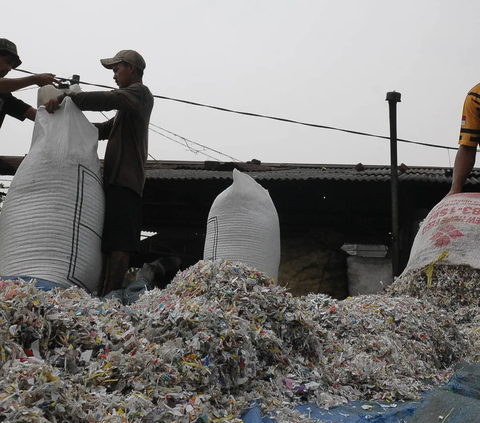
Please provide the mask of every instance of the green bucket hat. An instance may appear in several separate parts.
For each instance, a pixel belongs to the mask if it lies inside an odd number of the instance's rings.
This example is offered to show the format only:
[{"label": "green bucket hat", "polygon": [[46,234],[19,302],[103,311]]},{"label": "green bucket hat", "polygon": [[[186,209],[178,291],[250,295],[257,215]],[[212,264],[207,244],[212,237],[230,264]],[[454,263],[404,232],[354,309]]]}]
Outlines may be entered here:
[{"label": "green bucket hat", "polygon": [[5,51],[10,52],[14,59],[14,63],[12,64],[12,68],[16,68],[21,65],[22,62],[19,57],[17,51],[16,45],[12,42],[7,39],[3,38],[0,38],[0,51]]}]

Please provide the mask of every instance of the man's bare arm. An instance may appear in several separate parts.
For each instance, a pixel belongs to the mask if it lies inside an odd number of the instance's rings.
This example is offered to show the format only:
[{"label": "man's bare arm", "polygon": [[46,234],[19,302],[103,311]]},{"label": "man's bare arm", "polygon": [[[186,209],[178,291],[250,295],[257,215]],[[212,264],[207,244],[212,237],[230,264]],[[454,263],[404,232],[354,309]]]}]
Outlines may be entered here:
[{"label": "man's bare arm", "polygon": [[35,108],[31,107],[24,113],[24,117],[27,119],[32,120],[30,121],[35,121],[35,119],[37,111]]},{"label": "man's bare arm", "polygon": [[37,85],[40,87],[58,82],[55,78],[55,75],[46,73],[44,74],[38,74],[20,78],[0,78],[0,94],[9,93],[13,92],[20,89],[33,85]]},{"label": "man's bare arm", "polygon": [[477,148],[463,145],[460,145],[455,158],[452,182],[452,185],[448,195],[459,193],[461,193],[467,178],[471,172],[475,163],[476,155]]}]

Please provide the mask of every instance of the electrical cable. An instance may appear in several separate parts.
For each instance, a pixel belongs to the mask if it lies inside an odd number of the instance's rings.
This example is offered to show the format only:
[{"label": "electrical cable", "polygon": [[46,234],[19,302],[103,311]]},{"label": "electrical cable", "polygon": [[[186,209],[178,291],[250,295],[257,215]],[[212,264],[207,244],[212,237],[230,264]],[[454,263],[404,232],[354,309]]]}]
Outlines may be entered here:
[{"label": "electrical cable", "polygon": [[[154,95],[155,98],[170,100],[184,103],[192,105],[210,108],[221,111],[255,117],[285,122],[299,125],[344,132],[353,134],[378,138],[390,140],[390,137],[351,130],[328,126],[310,123],[272,116],[240,111],[214,106],[183,100],[162,96]],[[451,147],[413,141],[397,138],[397,141],[407,143],[430,147],[448,149],[457,150],[458,148]]]},{"label": "electrical cable", "polygon": [[[191,151],[196,153],[198,152],[202,153],[201,152],[200,150],[196,150],[187,144],[190,143],[200,146],[204,149],[207,149],[224,156],[229,158],[234,161],[240,162],[242,161],[231,156],[214,149],[211,148],[199,143],[195,142],[177,134],[163,128],[155,124],[151,123],[150,124],[150,125],[164,131],[168,133],[184,140],[185,144],[185,146],[191,150]],[[182,145],[184,144],[179,143]]]},{"label": "electrical cable", "polygon": [[[187,144],[187,141],[194,144],[201,146],[202,148],[211,150],[218,154],[228,157],[236,161],[240,161],[228,155],[201,144],[197,143],[179,135],[169,131],[154,124],[150,122],[150,126],[151,125],[170,133],[178,137],[183,139],[187,148],[195,154],[199,153],[204,155],[217,161],[218,159],[203,152],[192,148]],[[69,79],[70,78],[57,77],[58,80],[64,81],[75,82],[81,84],[99,87],[110,89],[115,89],[114,87],[106,86],[105,85],[89,83],[84,81]],[[165,137],[183,146],[184,144],[177,141],[160,133],[149,128],[151,130],[156,133]],[[35,73],[21,69],[14,69],[20,72],[35,75]],[[152,160],[157,161],[149,152],[148,155]],[[102,112],[100,113],[107,119],[109,118]]]},{"label": "electrical cable", "polygon": [[151,131],[156,133],[174,142],[183,146],[185,146],[186,145],[189,150],[195,154],[199,153],[216,161],[218,161],[218,159],[200,150],[196,150],[191,147],[176,140],[162,133],[155,130],[156,129],[149,128]]},{"label": "electrical cable", "polygon": [[[157,125],[150,123],[150,125],[169,133],[175,136],[184,140],[184,144],[161,133],[151,128],[148,128],[152,131],[170,140],[183,146],[186,146],[189,150],[195,154],[199,153],[204,155],[217,161],[219,160],[214,157],[202,152],[201,150],[197,150],[188,145],[188,142],[198,145],[205,149],[211,150],[218,154],[223,155],[232,159],[235,161],[240,161],[230,156],[208,147],[190,140],[184,137],[167,130]],[[147,153],[152,160],[157,161],[150,153]],[[99,112],[108,120],[109,119],[103,112]]]},{"label": "electrical cable", "polygon": [[[299,121],[291,119],[240,111],[206,104],[157,95],[153,95],[153,97],[161,99],[173,101],[196,106],[209,108],[225,112],[273,120],[300,125],[343,132],[358,135],[390,140],[390,137],[351,130],[335,127]],[[401,142],[429,147],[451,150],[458,150],[458,147],[452,147],[420,142],[397,138],[397,142]],[[57,79],[64,81],[74,82],[86,85],[110,89],[117,89],[113,87],[99,84],[90,83],[78,80],[74,80],[67,78],[57,77]],[[35,74],[35,73],[17,68],[14,70],[30,74]]]}]

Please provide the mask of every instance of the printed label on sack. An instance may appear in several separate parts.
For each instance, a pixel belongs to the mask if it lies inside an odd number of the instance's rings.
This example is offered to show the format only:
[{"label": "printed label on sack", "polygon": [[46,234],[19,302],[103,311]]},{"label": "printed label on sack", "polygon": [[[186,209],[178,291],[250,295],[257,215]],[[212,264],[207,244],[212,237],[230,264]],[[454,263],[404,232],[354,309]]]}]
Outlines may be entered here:
[{"label": "printed label on sack", "polygon": [[480,232],[480,193],[462,193],[446,197],[434,207],[423,222],[416,236],[410,253],[410,257],[405,271],[421,268],[430,264],[437,258],[440,250],[448,251],[449,255],[442,260],[442,264],[455,265],[466,265],[476,268],[480,268],[480,256],[477,252]]},{"label": "printed label on sack", "polygon": [[480,208],[477,201],[473,207],[471,201],[465,200],[459,200],[457,201],[450,201],[446,204],[441,204],[434,208],[427,218],[422,229],[422,235],[425,235],[429,231],[441,225],[450,223],[453,228],[455,223],[459,223],[476,225],[480,225]]}]

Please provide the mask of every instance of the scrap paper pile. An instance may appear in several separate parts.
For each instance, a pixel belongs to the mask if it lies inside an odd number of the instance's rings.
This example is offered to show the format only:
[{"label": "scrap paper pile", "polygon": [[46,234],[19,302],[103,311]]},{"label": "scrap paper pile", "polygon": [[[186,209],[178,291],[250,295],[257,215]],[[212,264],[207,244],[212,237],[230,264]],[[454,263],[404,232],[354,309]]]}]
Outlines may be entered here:
[{"label": "scrap paper pile", "polygon": [[[113,300],[103,302],[76,288],[57,292],[43,292],[20,280],[0,280],[0,414],[6,421],[27,422],[202,422],[240,421],[241,415],[256,401],[263,413],[276,412],[280,421],[312,421],[290,410],[298,404],[310,401],[327,408],[356,399],[397,401],[420,398],[424,391],[445,382],[451,375],[452,365],[464,358],[478,356],[478,343],[472,343],[473,334],[462,327],[463,319],[474,319],[462,311],[462,319],[440,301],[414,294],[426,289],[419,278],[418,292],[404,281],[386,295],[358,296],[339,301],[324,295],[294,297],[263,274],[243,264],[224,261],[201,261],[177,275],[167,289],[150,291],[132,306],[126,307]],[[460,289],[452,283],[449,290]]]},{"label": "scrap paper pile", "polygon": [[398,279],[387,289],[386,294],[393,296],[410,296],[431,304],[441,309],[454,321],[462,335],[467,341],[467,348],[464,352],[464,361],[480,361],[480,270],[467,266],[435,265],[431,273],[420,271],[412,272]]}]

